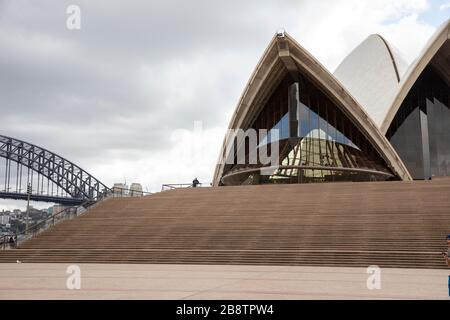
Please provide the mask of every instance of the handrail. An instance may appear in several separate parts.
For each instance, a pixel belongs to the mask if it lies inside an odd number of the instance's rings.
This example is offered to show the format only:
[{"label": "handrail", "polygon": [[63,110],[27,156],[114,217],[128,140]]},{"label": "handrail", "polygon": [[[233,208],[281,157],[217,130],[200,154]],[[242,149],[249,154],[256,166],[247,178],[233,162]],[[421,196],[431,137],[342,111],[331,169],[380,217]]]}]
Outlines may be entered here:
[{"label": "handrail", "polygon": [[[16,247],[20,243],[24,241],[32,238],[37,235],[41,231],[43,231],[56,224],[60,221],[69,219],[83,213],[87,210],[79,213],[81,207],[86,209],[96,205],[99,201],[104,200],[111,197],[119,197],[130,196],[126,188],[120,188],[120,192],[117,192],[117,186],[115,192],[111,189],[104,193],[99,194],[95,198],[86,200],[81,204],[77,206],[70,206],[63,209],[42,220],[21,232],[15,235],[16,240],[15,243]],[[144,195],[144,192],[140,192],[130,195],[135,197]],[[4,250],[6,247],[5,241],[3,240],[1,248]],[[6,240],[6,236],[2,237]],[[145,194],[149,194],[147,191]]]},{"label": "handrail", "polygon": [[[43,231],[54,225],[64,218],[67,214],[70,219],[72,215],[75,210],[75,217],[77,214],[78,208],[86,206],[87,208],[89,203],[93,205],[92,200],[88,200],[79,206],[73,206],[67,207],[50,216],[19,233],[16,236],[16,240],[15,245],[17,246],[18,244],[35,236],[42,230]],[[50,220],[52,222],[49,224]]]},{"label": "handrail", "polygon": [[212,183],[206,184],[202,183],[198,182],[200,183],[197,183],[195,187],[194,187],[193,183],[182,183],[166,184],[162,184],[161,192],[175,189],[186,188],[204,187],[208,187],[212,186]]},{"label": "handrail", "polygon": [[27,234],[40,226],[50,220],[52,220],[54,225],[55,218],[56,218],[63,213],[69,212],[70,210],[74,209],[78,210],[78,208],[83,207],[81,208],[86,208],[90,207],[99,201],[108,198],[108,193],[104,194],[103,193],[98,196],[97,197],[92,199],[88,199],[78,206],[70,206],[63,209],[41,221],[35,224],[18,235]]},{"label": "handrail", "polygon": [[112,187],[111,190],[111,196],[114,197],[118,197],[116,196],[123,197],[137,197],[149,195],[153,194],[153,193],[146,191],[132,189],[126,188],[116,187]]},{"label": "handrail", "polygon": [[[95,198],[86,200],[81,204],[77,206],[69,206],[55,213],[18,234],[15,235],[16,240],[14,244],[17,246],[20,242],[30,239],[39,233],[40,229],[43,231],[56,224],[60,220],[66,220],[65,217],[71,218],[78,215],[79,208],[91,208],[103,200],[113,197],[113,198],[120,197],[137,197],[149,195],[153,193],[124,188],[114,187],[106,192],[97,195]],[[5,242],[1,242],[2,248],[5,249]],[[7,235],[2,237],[5,238],[12,235]],[[85,210],[79,214],[85,213]]]},{"label": "handrail", "polygon": [[[191,183],[179,183],[177,184],[162,184],[162,186],[161,191],[165,191],[174,189],[185,188],[189,188],[193,187],[193,184]],[[202,185],[202,183],[200,183],[196,185],[198,186],[196,187],[201,187]]]}]

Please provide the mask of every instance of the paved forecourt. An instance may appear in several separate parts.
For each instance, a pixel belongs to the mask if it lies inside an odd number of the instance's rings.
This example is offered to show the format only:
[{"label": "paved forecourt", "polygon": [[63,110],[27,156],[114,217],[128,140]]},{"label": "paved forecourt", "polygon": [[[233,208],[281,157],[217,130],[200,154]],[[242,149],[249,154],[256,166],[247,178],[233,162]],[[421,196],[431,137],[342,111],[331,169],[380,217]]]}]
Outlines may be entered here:
[{"label": "paved forecourt", "polygon": [[[380,278],[380,289],[368,290],[367,281],[370,276],[366,268],[340,267],[261,266],[227,265],[101,264],[37,264],[19,263],[17,264],[0,264],[0,299],[448,299],[447,279],[448,271],[432,269],[409,269],[387,268],[381,269]],[[79,283],[81,289],[75,289]],[[80,277],[76,278],[79,271]]]}]

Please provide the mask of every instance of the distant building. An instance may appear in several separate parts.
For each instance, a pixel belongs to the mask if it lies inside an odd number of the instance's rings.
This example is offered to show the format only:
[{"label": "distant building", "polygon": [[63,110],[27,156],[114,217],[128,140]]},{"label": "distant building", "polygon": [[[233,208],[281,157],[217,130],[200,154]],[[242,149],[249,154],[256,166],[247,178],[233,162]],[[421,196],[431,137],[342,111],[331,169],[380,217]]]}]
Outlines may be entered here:
[{"label": "distant building", "polygon": [[65,209],[65,206],[59,205],[55,205],[53,206],[49,208],[48,208],[47,212],[52,215],[57,213],[60,212]]},{"label": "distant building", "polygon": [[114,185],[112,189],[114,194],[117,195],[127,195],[128,192],[127,191],[126,185],[123,183],[114,183]]},{"label": "distant building", "polygon": [[10,216],[11,218],[12,214],[9,210],[4,211],[6,210],[2,210],[2,213],[1,211],[0,215],[3,215]]},{"label": "distant building", "polygon": [[9,215],[0,215],[0,225],[6,225],[10,223],[10,219]]},{"label": "distant building", "polygon": [[139,183],[132,183],[130,187],[130,191],[129,195],[133,197],[140,196],[144,195],[143,194],[142,185]]}]

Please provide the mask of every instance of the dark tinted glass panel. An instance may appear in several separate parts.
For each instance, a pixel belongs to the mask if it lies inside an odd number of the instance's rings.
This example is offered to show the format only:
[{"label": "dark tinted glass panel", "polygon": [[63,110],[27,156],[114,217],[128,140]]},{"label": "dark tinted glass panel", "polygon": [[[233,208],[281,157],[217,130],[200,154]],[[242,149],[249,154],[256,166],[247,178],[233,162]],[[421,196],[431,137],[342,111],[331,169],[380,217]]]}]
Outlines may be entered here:
[{"label": "dark tinted glass panel", "polygon": [[412,175],[416,179],[427,179],[433,176],[450,176],[450,117],[449,102],[450,88],[432,67],[428,66],[417,80],[405,99],[396,115],[388,131],[387,136]]},{"label": "dark tinted glass panel", "polygon": [[389,140],[401,158],[413,177],[418,178],[424,178],[423,164],[422,143],[420,127],[420,123],[419,108],[417,108],[412,112],[411,112],[398,128],[395,135]]}]

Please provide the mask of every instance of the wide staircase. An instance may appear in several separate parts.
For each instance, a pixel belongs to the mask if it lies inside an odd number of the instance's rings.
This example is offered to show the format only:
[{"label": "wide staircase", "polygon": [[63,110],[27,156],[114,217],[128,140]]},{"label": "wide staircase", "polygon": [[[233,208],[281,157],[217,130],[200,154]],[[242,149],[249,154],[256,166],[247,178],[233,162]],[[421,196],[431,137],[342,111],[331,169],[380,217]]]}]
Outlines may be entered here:
[{"label": "wide staircase", "polygon": [[447,268],[441,254],[446,245],[445,237],[450,231],[450,178],[430,181],[401,182],[339,183],[298,185],[273,185],[177,189],[139,198],[119,198],[106,200],[79,217],[58,224],[20,245],[17,249],[0,251],[0,262],[17,262],[114,263],[252,264],[276,265],[368,266],[422,268]]}]

